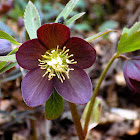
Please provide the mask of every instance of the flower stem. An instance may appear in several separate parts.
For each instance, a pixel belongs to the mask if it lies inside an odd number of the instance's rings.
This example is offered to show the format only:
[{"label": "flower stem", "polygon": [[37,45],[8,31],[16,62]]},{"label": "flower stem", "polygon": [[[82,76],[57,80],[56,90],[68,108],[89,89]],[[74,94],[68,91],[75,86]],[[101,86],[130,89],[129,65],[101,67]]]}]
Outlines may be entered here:
[{"label": "flower stem", "polygon": [[37,140],[37,134],[36,129],[35,120],[30,119],[31,126],[32,130],[32,140]]},{"label": "flower stem", "polygon": [[129,60],[131,59],[124,55],[119,55],[118,58],[121,58],[125,60]]},{"label": "flower stem", "polygon": [[101,84],[107,72],[111,65],[114,61],[114,60],[120,55],[116,53],[116,55],[115,53],[113,57],[112,57],[104,70],[101,75],[95,88],[92,96],[91,99],[88,110],[86,116],[84,127],[84,131],[85,137],[87,135],[88,127],[89,123],[93,108],[95,101],[97,95]]},{"label": "flower stem", "polygon": [[85,135],[84,135],[82,127],[80,122],[80,118],[75,104],[70,102],[68,102],[71,112],[73,120],[77,133],[77,134],[79,138],[79,140],[85,140]]}]

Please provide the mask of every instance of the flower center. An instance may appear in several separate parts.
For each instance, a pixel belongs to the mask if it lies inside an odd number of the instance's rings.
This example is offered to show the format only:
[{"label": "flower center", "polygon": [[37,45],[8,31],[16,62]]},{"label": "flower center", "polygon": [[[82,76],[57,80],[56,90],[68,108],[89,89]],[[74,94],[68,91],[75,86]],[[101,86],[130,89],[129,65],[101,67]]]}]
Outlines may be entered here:
[{"label": "flower center", "polygon": [[70,70],[74,70],[73,68],[69,68],[68,65],[70,64],[74,64],[78,62],[74,61],[74,59],[70,60],[68,59],[73,56],[73,54],[69,55],[68,56],[69,49],[66,50],[66,48],[64,45],[63,50],[59,49],[59,47],[57,44],[57,49],[55,50],[51,50],[45,51],[47,52],[43,55],[42,56],[42,60],[38,59],[39,63],[40,61],[39,67],[40,65],[41,69],[45,69],[46,71],[43,76],[44,77],[47,73],[48,75],[49,80],[50,80],[55,76],[56,76],[61,80],[62,84],[64,79],[65,81],[65,74],[69,80],[69,72]]}]

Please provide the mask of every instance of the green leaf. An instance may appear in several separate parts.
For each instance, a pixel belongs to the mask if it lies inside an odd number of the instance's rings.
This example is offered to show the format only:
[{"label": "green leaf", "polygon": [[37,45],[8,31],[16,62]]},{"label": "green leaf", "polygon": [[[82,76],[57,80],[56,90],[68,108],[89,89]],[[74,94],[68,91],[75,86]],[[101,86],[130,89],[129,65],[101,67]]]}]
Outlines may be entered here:
[{"label": "green leaf", "polygon": [[14,45],[18,46],[21,45],[21,44],[17,42],[14,38],[5,32],[4,31],[0,31],[0,39],[5,39],[9,41]]},{"label": "green leaf", "polygon": [[58,94],[56,90],[54,90],[51,96],[46,102],[45,106],[46,118],[50,120],[56,119],[57,118],[62,114],[63,108],[63,98]]},{"label": "green leaf", "polygon": [[[7,62],[6,61],[2,61],[1,63],[0,61],[0,70],[5,67],[3,66],[6,66]],[[16,48],[10,52],[7,56],[10,55],[15,54],[13,53],[17,53],[15,52],[19,49],[17,48]]]},{"label": "green leaf", "polygon": [[106,29],[102,32],[100,32],[92,36],[85,39],[85,41],[89,42],[95,39],[97,39],[97,38],[102,36],[110,32],[117,31],[115,30],[110,29]]},{"label": "green leaf", "polygon": [[0,57],[0,61],[8,61],[6,62],[12,61],[16,61],[16,59],[15,54],[11,54],[13,55],[1,56]]},{"label": "green leaf", "polygon": [[132,34],[129,35],[129,37],[127,33],[126,33],[122,35],[121,36],[118,46],[117,51],[117,53],[122,54],[120,53],[125,53],[135,51],[140,49],[140,31],[136,32]]},{"label": "green leaf", "polygon": [[1,63],[0,61],[0,70],[8,63],[6,61],[2,61]]},{"label": "green leaf", "polygon": [[73,9],[76,5],[79,0],[70,0],[62,11],[58,16],[55,21],[57,23],[60,18],[63,17],[65,21],[66,19],[69,15]]},{"label": "green leaf", "polygon": [[6,72],[8,70],[12,68],[18,64],[17,62],[12,62],[14,63],[11,63],[0,70],[0,73]]},{"label": "green leaf", "polygon": [[117,52],[117,53],[122,54],[120,53],[125,53],[135,51],[140,49],[140,22],[136,22],[130,29],[126,27],[123,29],[121,37],[118,45]]},{"label": "green leaf", "polygon": [[[102,109],[101,99],[100,98],[96,98],[92,112],[91,117],[89,123],[88,132],[93,128],[97,126],[100,120],[100,117]],[[85,120],[89,106],[90,102],[88,102],[88,104],[86,106],[82,115],[81,122],[82,122],[82,126],[84,126],[85,122]]]},{"label": "green leaf", "polygon": [[41,26],[39,14],[36,8],[31,1],[29,1],[26,8],[24,15],[24,19],[25,27],[29,35],[30,39],[32,39],[37,38],[37,34],[36,33],[38,28]]},{"label": "green leaf", "polygon": [[19,48],[16,48],[12,50],[8,55],[11,55],[16,53],[18,49]]},{"label": "green leaf", "polygon": [[66,21],[65,25],[68,26],[70,25],[78,19],[86,13],[84,12],[77,14],[72,17],[68,20]]},{"label": "green leaf", "polygon": [[122,34],[122,35],[126,33],[128,34],[127,37],[134,33],[138,31],[140,31],[140,22],[136,22],[130,29],[126,27],[123,29]]}]

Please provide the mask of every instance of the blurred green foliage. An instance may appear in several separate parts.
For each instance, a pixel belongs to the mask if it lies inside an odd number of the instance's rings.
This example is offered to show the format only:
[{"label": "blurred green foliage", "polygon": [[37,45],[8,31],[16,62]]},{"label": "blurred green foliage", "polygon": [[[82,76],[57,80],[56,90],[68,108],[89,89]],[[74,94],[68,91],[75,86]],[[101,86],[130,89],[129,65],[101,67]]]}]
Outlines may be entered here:
[{"label": "blurred green foliage", "polygon": [[110,20],[106,21],[102,24],[100,26],[98,30],[100,31],[98,32],[100,32],[106,29],[107,28],[111,29],[115,29],[118,25],[118,22],[117,22],[113,20]]},{"label": "blurred green foliage", "polygon": [[[97,25],[98,28],[98,31],[102,31],[106,28],[109,28],[114,29],[116,26],[117,22],[115,21],[109,21],[105,19],[105,15],[106,16],[112,13],[113,11],[110,4],[106,3],[105,4],[93,3],[91,5],[87,5],[87,3],[91,3],[83,0],[79,0],[74,10],[75,11],[72,11],[69,17],[69,18],[75,15],[76,14],[83,12],[84,12],[88,13],[86,14],[81,18],[84,18],[79,20],[75,23],[75,26],[71,25],[72,26],[77,30],[83,31],[87,31],[94,30],[94,29]],[[54,0],[30,0],[33,2],[37,9],[38,9],[41,21],[42,24],[52,22],[54,22],[56,18],[63,9],[68,0],[66,1],[63,0],[59,2]],[[3,15],[1,21],[5,22],[8,18],[11,18],[14,22],[18,21],[19,18],[23,17],[26,6],[29,0],[14,0],[13,3],[13,8],[7,13]]]}]

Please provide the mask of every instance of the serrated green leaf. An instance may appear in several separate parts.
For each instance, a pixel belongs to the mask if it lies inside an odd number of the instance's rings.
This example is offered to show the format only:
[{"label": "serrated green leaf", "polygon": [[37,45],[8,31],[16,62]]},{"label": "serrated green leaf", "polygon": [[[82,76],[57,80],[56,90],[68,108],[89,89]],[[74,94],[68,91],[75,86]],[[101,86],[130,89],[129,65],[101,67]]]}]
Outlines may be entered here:
[{"label": "serrated green leaf", "polygon": [[9,41],[14,45],[18,46],[21,45],[21,44],[17,42],[14,38],[5,32],[4,31],[0,31],[0,39],[5,39]]},{"label": "serrated green leaf", "polygon": [[[88,132],[93,128],[97,126],[100,120],[100,117],[102,109],[101,99],[100,98],[96,98],[92,112],[91,117],[89,122],[88,131]],[[84,126],[85,122],[85,120],[89,106],[90,102],[88,102],[88,104],[86,106],[82,115],[81,122],[82,122],[82,126]]]},{"label": "serrated green leaf", "polygon": [[0,74],[7,71],[8,70],[12,68],[18,64],[17,62],[12,62],[14,63],[11,63],[6,66],[0,70]]},{"label": "serrated green leaf", "polygon": [[126,33],[128,34],[129,30],[127,27],[124,27],[122,33],[122,35]]},{"label": "serrated green leaf", "polygon": [[54,90],[51,96],[46,102],[45,106],[46,118],[50,120],[56,119],[57,118],[62,114],[63,108],[63,98],[58,94],[56,90]]},{"label": "serrated green leaf", "polygon": [[25,27],[29,35],[30,39],[32,39],[37,38],[37,33],[36,33],[38,28],[41,26],[39,14],[36,8],[31,1],[29,1],[25,10],[24,17],[24,19]]},{"label": "serrated green leaf", "polygon": [[66,21],[65,25],[68,26],[74,22],[86,13],[84,12],[77,14],[72,17],[68,20]]},{"label": "serrated green leaf", "polygon": [[63,17],[65,21],[66,19],[69,15],[73,9],[76,5],[79,0],[70,0],[62,11],[58,16],[55,21],[57,23],[60,18]]},{"label": "serrated green leaf", "polygon": [[6,61],[7,62],[12,61],[16,61],[16,59],[15,54],[11,54],[13,55],[1,56],[0,57],[0,61]]},{"label": "serrated green leaf", "polygon": [[140,31],[140,22],[136,22],[130,29],[126,27],[123,29],[122,34],[122,35],[126,33],[127,33],[127,37],[134,33],[135,32]]},{"label": "serrated green leaf", "polygon": [[92,36],[85,39],[85,41],[89,42],[102,36],[110,32],[117,31],[115,30],[110,29],[106,29],[102,32],[100,32]]},{"label": "serrated green leaf", "polygon": [[120,53],[125,53],[135,51],[140,49],[140,31],[136,32],[128,36],[128,34],[126,33],[122,35],[121,36],[118,46],[117,51],[117,53],[122,54]]}]

